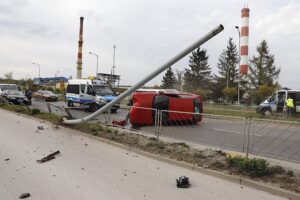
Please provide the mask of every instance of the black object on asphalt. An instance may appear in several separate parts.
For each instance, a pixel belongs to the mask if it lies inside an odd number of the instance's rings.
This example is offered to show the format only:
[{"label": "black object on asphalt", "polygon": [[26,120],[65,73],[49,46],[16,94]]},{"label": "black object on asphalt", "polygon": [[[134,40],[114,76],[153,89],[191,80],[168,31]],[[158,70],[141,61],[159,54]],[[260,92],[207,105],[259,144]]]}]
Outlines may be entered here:
[{"label": "black object on asphalt", "polygon": [[20,198],[18,199],[24,199],[30,197],[30,193],[24,193],[18,197]]},{"label": "black object on asphalt", "polygon": [[42,163],[56,158],[54,157],[61,152],[59,151],[55,151],[57,152],[52,153],[45,157],[39,160],[37,160],[37,162]]},{"label": "black object on asphalt", "polygon": [[189,182],[189,178],[185,176],[181,176],[181,177],[178,178],[180,179],[176,179],[177,183],[177,187],[180,188],[186,188],[190,187],[191,184]]}]

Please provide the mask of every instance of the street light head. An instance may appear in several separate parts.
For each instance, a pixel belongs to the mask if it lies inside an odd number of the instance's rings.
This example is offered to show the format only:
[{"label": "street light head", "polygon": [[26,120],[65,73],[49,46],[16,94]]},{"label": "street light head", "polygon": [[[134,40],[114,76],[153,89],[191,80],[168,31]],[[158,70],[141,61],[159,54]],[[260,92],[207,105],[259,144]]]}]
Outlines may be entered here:
[{"label": "street light head", "polygon": [[235,26],[236,29],[239,29],[239,26]]}]

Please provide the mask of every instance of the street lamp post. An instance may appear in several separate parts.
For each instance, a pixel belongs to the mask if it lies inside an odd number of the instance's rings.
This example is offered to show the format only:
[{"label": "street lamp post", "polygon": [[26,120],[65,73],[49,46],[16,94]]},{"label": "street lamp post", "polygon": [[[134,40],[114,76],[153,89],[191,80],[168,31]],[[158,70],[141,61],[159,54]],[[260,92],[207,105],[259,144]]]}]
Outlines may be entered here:
[{"label": "street lamp post", "polygon": [[57,75],[60,71],[59,70],[55,72],[55,77],[57,77]]},{"label": "street lamp post", "polygon": [[[240,71],[238,74],[238,104],[240,104]],[[239,65],[240,63],[241,58],[240,51],[240,33],[239,26],[235,26],[236,30],[237,28],[239,39]]]},{"label": "street lamp post", "polygon": [[98,76],[98,54],[92,53],[94,52],[89,52],[89,54],[95,55],[97,59],[96,73],[96,79]]},{"label": "street lamp post", "polygon": [[40,74],[40,65],[37,63],[34,62],[31,64],[36,65],[37,65],[39,70],[39,86],[38,86],[39,88],[41,83]]}]

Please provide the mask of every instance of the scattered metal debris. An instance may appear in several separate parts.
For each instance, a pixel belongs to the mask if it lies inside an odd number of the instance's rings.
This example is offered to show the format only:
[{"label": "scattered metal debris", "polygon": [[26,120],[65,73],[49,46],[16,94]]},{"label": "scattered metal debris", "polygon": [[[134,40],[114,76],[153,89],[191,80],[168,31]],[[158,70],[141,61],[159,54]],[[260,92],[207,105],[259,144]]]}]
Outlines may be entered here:
[{"label": "scattered metal debris", "polygon": [[59,151],[55,151],[57,152],[52,153],[45,157],[39,160],[36,161],[40,163],[41,163],[52,160],[53,159],[55,159],[55,156],[61,152]]},{"label": "scattered metal debris", "polygon": [[181,177],[178,178],[180,179],[176,179],[178,189],[179,188],[186,188],[190,187],[191,184],[189,182],[189,178],[185,176],[181,176]]},{"label": "scattered metal debris", "polygon": [[24,199],[30,197],[30,193],[24,193],[18,197],[20,198],[18,199]]}]

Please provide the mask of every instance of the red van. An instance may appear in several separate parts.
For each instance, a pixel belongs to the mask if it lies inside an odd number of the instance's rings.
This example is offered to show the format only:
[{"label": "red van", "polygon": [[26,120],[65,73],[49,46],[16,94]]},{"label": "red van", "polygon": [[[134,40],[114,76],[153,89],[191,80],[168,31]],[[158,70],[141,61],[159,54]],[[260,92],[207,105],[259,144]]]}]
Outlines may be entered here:
[{"label": "red van", "polygon": [[[203,111],[202,97],[194,94],[180,93],[167,93],[145,92],[135,92],[132,96],[132,101],[133,105],[129,113],[130,121],[133,126],[155,125],[156,114],[155,109],[160,110],[167,111],[162,113],[162,123],[167,124],[171,124],[175,122],[186,123],[198,123],[203,119],[201,114]],[[198,112],[200,114],[194,114]]]}]

